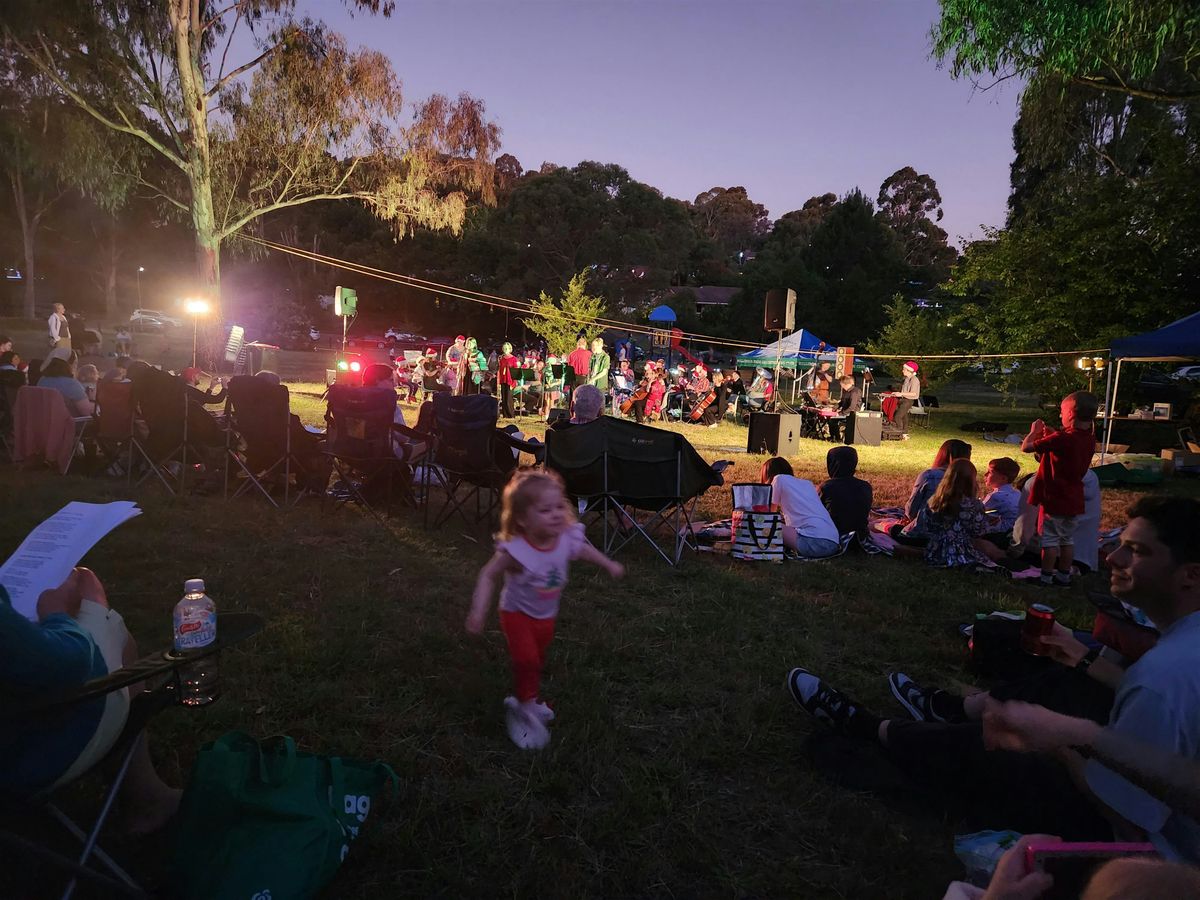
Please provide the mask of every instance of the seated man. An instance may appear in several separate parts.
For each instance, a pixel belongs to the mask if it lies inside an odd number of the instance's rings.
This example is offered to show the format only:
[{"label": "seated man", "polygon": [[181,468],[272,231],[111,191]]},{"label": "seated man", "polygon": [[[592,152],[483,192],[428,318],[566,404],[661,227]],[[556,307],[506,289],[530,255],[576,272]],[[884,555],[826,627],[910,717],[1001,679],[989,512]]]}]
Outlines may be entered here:
[{"label": "seated man", "polygon": [[842,418],[831,419],[829,423],[831,438],[834,442],[839,443],[843,441],[842,419],[847,416],[861,411],[863,407],[862,392],[856,385],[854,379],[850,374],[840,378],[838,382],[841,388],[841,396],[836,409],[837,416]]},{"label": "seated man", "polygon": [[585,424],[599,418],[604,408],[604,397],[599,388],[593,385],[584,384],[579,386],[572,392],[571,405],[572,415],[569,420],[558,418],[549,427],[553,430],[558,430],[575,425]]},{"label": "seated man", "polygon": [[17,389],[26,384],[26,375],[21,369],[21,359],[15,351],[9,350],[0,354],[0,389],[5,388]]},{"label": "seated man", "polygon": [[[372,364],[367,366],[362,375],[362,385],[365,389],[395,392],[393,367],[383,364]],[[423,454],[426,448],[425,444],[412,439],[395,430],[392,435],[392,445],[393,453],[397,458],[405,461],[412,460]],[[393,419],[395,424],[406,426],[407,424],[402,407],[396,403]]]},{"label": "seated man", "polygon": [[[924,721],[904,722],[877,717],[802,668],[791,671],[786,684],[798,705],[847,736],[875,743],[902,771],[951,797],[970,798],[991,826],[1052,833],[1079,840],[1150,840],[1164,855],[1200,863],[1200,822],[1178,813],[1103,764],[1069,750],[1055,760],[985,749],[980,719],[990,701],[987,694],[958,699],[941,692],[931,694],[893,676],[893,690],[912,714]],[[1041,642],[1046,655],[1069,670],[1116,691],[1107,720],[1109,730],[1191,759],[1200,758],[1200,502],[1192,498],[1150,496],[1132,505],[1119,548],[1109,555],[1112,594],[1138,604],[1162,632],[1159,642],[1126,670],[1082,644],[1061,624]]]},{"label": "seated man", "polygon": [[190,401],[203,405],[213,405],[223,403],[227,394],[223,379],[213,375],[209,375],[209,384],[207,390],[201,391],[198,387],[199,380],[203,373],[198,367],[188,367],[183,370],[181,377],[187,387],[185,392]]},{"label": "seated man", "polygon": [[[12,608],[7,592],[0,585],[0,690],[10,696],[68,690],[106,675],[138,659],[137,649],[119,614],[109,608],[104,588],[92,571],[77,567],[59,587],[42,592],[37,604],[38,622],[32,622]],[[0,733],[0,790],[23,796],[73,780],[101,760],[119,737],[129,713],[129,688],[71,708],[61,717],[5,727]],[[155,771],[143,736],[136,747],[120,797],[128,830],[144,834],[165,825],[177,809],[181,792],[166,786]]]}]

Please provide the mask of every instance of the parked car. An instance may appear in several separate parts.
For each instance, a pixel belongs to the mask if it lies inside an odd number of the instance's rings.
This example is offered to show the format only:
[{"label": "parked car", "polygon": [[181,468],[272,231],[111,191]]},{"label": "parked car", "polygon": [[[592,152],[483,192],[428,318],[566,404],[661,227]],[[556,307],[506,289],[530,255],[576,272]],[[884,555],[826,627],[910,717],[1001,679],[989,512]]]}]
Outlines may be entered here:
[{"label": "parked car", "polygon": [[1200,365],[1192,365],[1182,367],[1171,373],[1170,378],[1176,380],[1200,381]]},{"label": "parked car", "polygon": [[140,308],[134,310],[130,317],[130,322],[135,325],[140,324],[163,326],[182,327],[184,323],[181,319],[157,310]]}]

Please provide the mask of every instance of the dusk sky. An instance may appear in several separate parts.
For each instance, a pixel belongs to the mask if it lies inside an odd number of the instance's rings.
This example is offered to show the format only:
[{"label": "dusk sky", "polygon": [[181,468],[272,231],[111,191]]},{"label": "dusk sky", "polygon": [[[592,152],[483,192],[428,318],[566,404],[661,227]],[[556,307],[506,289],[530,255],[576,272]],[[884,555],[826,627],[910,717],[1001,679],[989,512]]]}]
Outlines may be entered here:
[{"label": "dusk sky", "polygon": [[690,200],[709,187],[742,185],[776,217],[829,190],[840,195],[858,185],[873,200],[883,179],[905,164],[934,176],[944,199],[943,223],[952,240],[981,236],[979,224],[1003,225],[1018,89],[1011,82],[984,93],[953,79],[929,58],[928,30],[938,14],[936,0],[829,0],[700,2],[692,0],[400,0],[391,19],[349,15],[334,0],[310,1],[303,6],[357,43],[388,53],[410,99],[465,91],[484,100],[490,116],[503,128],[503,152],[513,153],[528,170],[548,161],[570,166],[587,159],[616,163],[669,196]]}]

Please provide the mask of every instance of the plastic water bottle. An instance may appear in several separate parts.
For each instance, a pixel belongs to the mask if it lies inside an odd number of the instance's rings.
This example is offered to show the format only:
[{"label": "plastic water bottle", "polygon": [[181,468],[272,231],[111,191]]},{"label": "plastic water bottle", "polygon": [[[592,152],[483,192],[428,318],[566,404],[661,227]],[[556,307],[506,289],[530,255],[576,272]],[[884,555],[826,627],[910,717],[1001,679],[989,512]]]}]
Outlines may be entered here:
[{"label": "plastic water bottle", "polygon": [[[217,617],[215,605],[210,597],[205,594],[205,586],[202,579],[188,579],[184,585],[184,595],[174,609],[174,650],[179,651],[194,651],[209,646],[217,639]],[[218,697],[218,681],[217,658],[215,654],[181,668],[180,672],[181,686],[180,702],[186,705],[198,706],[210,703]]]}]

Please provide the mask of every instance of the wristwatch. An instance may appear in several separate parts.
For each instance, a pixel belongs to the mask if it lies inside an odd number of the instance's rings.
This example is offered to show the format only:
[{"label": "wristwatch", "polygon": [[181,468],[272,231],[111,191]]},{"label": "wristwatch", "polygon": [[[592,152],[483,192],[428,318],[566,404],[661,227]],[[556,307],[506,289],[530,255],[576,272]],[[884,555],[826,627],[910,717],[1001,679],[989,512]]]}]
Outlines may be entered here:
[{"label": "wristwatch", "polygon": [[1086,671],[1099,656],[1101,648],[1093,647],[1086,652],[1086,653],[1074,667],[1076,669],[1082,671]]}]

